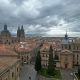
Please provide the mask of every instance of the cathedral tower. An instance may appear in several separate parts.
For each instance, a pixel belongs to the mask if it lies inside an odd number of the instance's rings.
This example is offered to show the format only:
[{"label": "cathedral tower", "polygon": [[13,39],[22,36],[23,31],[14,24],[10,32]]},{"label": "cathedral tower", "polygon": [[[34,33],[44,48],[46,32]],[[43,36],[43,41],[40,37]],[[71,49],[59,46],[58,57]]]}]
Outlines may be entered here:
[{"label": "cathedral tower", "polygon": [[21,27],[18,27],[17,34],[18,41],[24,41],[25,39],[25,34],[24,29],[22,24],[21,29],[19,28]]}]

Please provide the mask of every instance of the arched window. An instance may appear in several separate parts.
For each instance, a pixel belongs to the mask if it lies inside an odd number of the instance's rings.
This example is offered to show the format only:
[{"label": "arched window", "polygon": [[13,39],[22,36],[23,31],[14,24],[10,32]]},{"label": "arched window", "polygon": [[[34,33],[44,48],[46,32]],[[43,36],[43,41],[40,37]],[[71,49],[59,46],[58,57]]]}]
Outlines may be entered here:
[{"label": "arched window", "polygon": [[56,60],[60,60],[59,59],[58,55],[55,55],[54,59]]},{"label": "arched window", "polygon": [[8,43],[8,40],[7,41]]},{"label": "arched window", "polygon": [[17,67],[17,73],[19,69]]},{"label": "arched window", "polygon": [[12,72],[12,79],[14,76],[14,72]]}]

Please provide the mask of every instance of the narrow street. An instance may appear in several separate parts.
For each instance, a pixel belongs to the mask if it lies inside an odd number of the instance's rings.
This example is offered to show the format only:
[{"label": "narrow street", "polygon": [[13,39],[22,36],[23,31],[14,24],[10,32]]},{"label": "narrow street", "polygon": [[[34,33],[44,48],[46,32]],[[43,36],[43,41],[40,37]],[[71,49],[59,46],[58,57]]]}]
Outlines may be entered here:
[{"label": "narrow street", "polygon": [[[20,76],[20,80],[36,80],[37,72],[35,70],[33,65],[29,65],[25,64],[22,69]],[[32,79],[29,78],[30,76],[31,78]]]}]

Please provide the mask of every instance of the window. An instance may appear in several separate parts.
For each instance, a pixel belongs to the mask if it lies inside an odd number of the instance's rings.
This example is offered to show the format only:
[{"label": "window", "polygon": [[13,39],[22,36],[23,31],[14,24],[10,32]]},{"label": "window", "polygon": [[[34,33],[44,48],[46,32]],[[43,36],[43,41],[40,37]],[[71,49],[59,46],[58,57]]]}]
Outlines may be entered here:
[{"label": "window", "polygon": [[12,72],[12,79],[14,76],[14,72]]},{"label": "window", "polygon": [[8,40],[7,41],[8,43]]},{"label": "window", "polygon": [[78,53],[77,55],[77,66],[78,64]]},{"label": "window", "polygon": [[17,71],[18,73],[18,69],[17,67]]},{"label": "window", "polygon": [[59,59],[58,55],[55,55],[54,59],[56,60],[60,60]]},{"label": "window", "polygon": [[71,49],[71,45],[69,43],[69,49]]},{"label": "window", "polygon": [[47,53],[46,56],[47,57],[48,57]]}]

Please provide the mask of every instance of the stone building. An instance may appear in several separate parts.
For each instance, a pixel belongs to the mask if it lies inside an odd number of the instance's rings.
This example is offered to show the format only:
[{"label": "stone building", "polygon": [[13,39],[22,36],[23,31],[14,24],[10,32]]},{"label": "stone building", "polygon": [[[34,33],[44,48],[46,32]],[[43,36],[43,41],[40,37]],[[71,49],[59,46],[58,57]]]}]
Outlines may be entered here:
[{"label": "stone building", "polygon": [[4,26],[4,30],[1,31],[1,37],[8,38],[12,37],[11,36],[11,34],[7,28],[7,27],[6,23]]},{"label": "stone building", "polygon": [[7,28],[7,25],[4,25],[4,30],[1,31],[0,40],[2,43],[6,44],[6,43],[10,44],[11,38],[11,34]]},{"label": "stone building", "polygon": [[53,57],[55,62],[55,66],[58,67],[60,67],[60,60],[59,62],[60,58],[60,51],[55,49],[57,48],[55,47],[57,47],[55,42],[46,42],[48,43],[44,43],[40,50],[41,56],[41,63],[43,68],[46,67],[47,69],[48,65],[49,53],[50,46],[52,45],[53,49]]},{"label": "stone building", "polygon": [[4,25],[4,29],[1,31],[0,36],[0,43],[7,44],[11,45],[12,44],[22,41],[25,41],[25,34],[23,26],[22,25],[21,30],[18,26],[17,35],[18,36],[12,36],[12,35],[8,29],[7,30],[7,25]]},{"label": "stone building", "polygon": [[65,69],[66,68],[71,69],[69,68],[73,68],[73,53],[71,51],[67,50],[62,50],[60,56],[60,67]]},{"label": "stone building", "polygon": [[52,42],[48,41],[44,41],[43,45],[40,50],[41,52],[41,61],[42,59],[41,63],[42,61],[42,66],[45,67],[49,66],[48,65],[49,52],[49,48],[51,44],[53,47],[53,57],[55,61],[55,65],[57,68],[70,69],[74,68],[75,67],[80,65],[80,39],[78,38],[74,38],[68,37],[67,32],[65,36],[61,41],[60,43],[59,41],[59,43],[55,41],[50,41]]},{"label": "stone building", "polygon": [[43,68],[48,66],[49,53],[49,45],[47,44],[45,45],[44,43],[41,49],[40,48],[41,58],[41,63]]},{"label": "stone building", "polygon": [[18,59],[10,58],[11,57],[7,58],[6,57],[4,58],[0,58],[0,80],[21,80],[19,79],[20,71],[20,63]]},{"label": "stone building", "polygon": [[16,53],[8,48],[9,47],[2,44],[0,44],[0,80],[19,80],[20,75],[21,63],[19,59],[18,60],[18,56],[17,53]]},{"label": "stone building", "polygon": [[[63,39],[62,43],[61,43],[62,49],[61,50],[65,50],[65,49],[72,53],[71,55],[73,56],[71,57],[71,62],[72,63],[70,67],[68,66],[69,68],[72,68],[76,66],[79,66],[80,65],[80,39],[79,38],[69,38],[68,35],[67,36],[65,36],[65,38]],[[66,52],[64,52],[64,55],[66,56],[65,54]],[[66,58],[64,57],[64,58]],[[63,63],[65,65],[65,64]],[[67,38],[66,38],[67,37]]]}]

